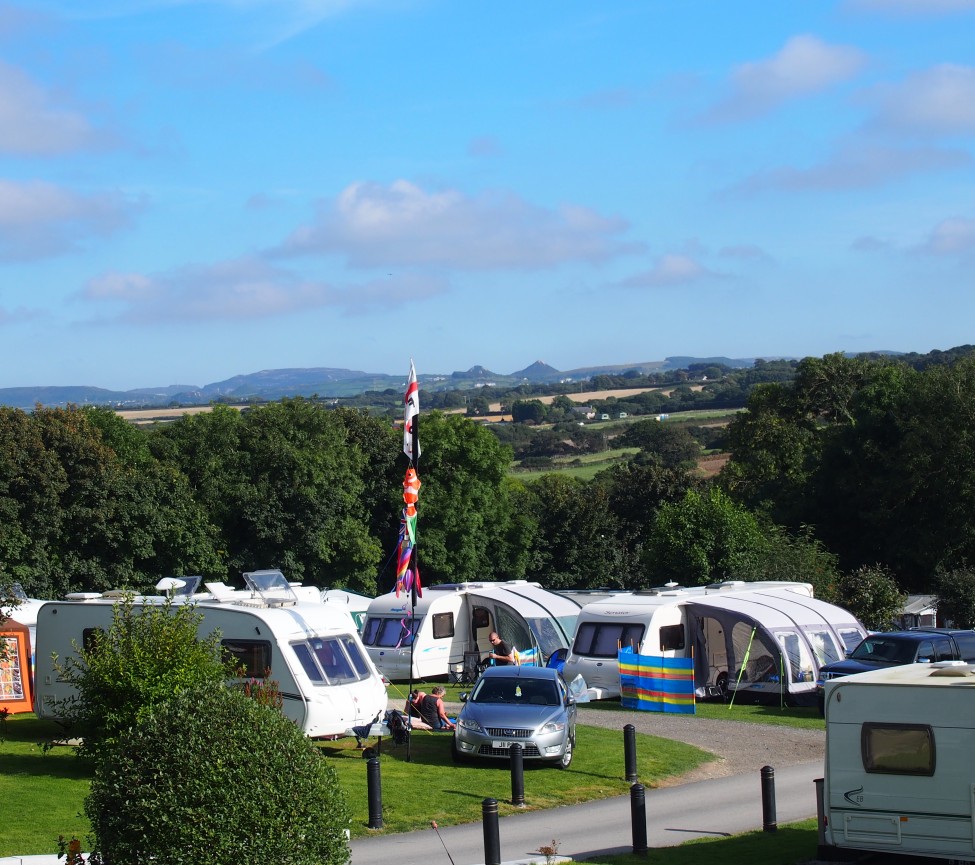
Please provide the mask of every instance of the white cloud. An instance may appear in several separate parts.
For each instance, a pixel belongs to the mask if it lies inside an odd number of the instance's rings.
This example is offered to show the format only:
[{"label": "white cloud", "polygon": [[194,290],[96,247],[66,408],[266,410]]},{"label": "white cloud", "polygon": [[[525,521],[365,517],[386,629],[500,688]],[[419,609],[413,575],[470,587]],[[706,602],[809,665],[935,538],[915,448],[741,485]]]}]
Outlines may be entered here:
[{"label": "white cloud", "polygon": [[955,255],[965,253],[975,249],[975,220],[961,217],[953,217],[944,220],[935,227],[926,241],[920,246],[920,251],[934,255]]},{"label": "white cloud", "polygon": [[391,308],[433,296],[445,290],[446,284],[439,278],[430,279],[412,274],[341,287],[321,281],[308,280],[289,270],[275,266],[255,256],[244,257],[208,265],[190,266],[159,275],[110,272],[90,280],[80,294],[85,301],[101,304],[114,311],[113,319],[132,324],[205,321],[228,322],[278,317],[320,308],[338,308],[352,315],[377,308]]},{"label": "white cloud", "polygon": [[901,85],[878,88],[876,95],[879,105],[877,121],[880,125],[902,131],[921,133],[969,135],[975,133],[975,67],[948,64],[942,64],[909,76]]},{"label": "white cloud", "polygon": [[796,191],[837,190],[855,190],[875,187],[919,173],[946,171],[969,167],[974,159],[967,151],[933,147],[892,147],[873,144],[850,143],[840,148],[821,164],[803,168],[789,166],[771,169],[751,176],[729,190],[724,194],[751,194],[773,190]]},{"label": "white cloud", "polygon": [[101,136],[92,126],[83,114],[72,108],[58,104],[48,92],[19,69],[0,61],[0,152],[13,154],[44,155],[61,154],[91,147],[100,143]]},{"label": "white cloud", "polygon": [[689,256],[674,254],[665,254],[659,258],[651,269],[633,275],[616,284],[625,288],[654,288],[686,285],[710,278],[722,278],[722,275],[711,271]]},{"label": "white cloud", "polygon": [[355,267],[403,266],[446,267],[473,270],[519,268],[532,269],[553,267],[568,262],[599,262],[643,248],[617,239],[629,226],[620,218],[601,216],[589,208],[568,204],[553,211],[533,205],[513,194],[496,192],[469,197],[454,188],[432,193],[401,179],[386,187],[377,183],[355,183],[346,188],[335,202],[324,208],[316,223],[297,229],[274,253],[284,255],[309,254],[340,254]]},{"label": "white cloud", "polygon": [[854,47],[827,44],[815,36],[799,35],[789,39],[778,53],[767,59],[741,64],[732,71],[728,94],[707,112],[703,119],[709,122],[734,122],[765,114],[792,100],[818,93],[853,77],[864,65],[864,55]]},{"label": "white cloud", "polygon": [[130,225],[134,217],[144,207],[144,202],[127,200],[119,193],[84,195],[43,181],[15,182],[0,179],[0,260],[26,260],[42,258],[74,250],[92,238],[107,236]]}]

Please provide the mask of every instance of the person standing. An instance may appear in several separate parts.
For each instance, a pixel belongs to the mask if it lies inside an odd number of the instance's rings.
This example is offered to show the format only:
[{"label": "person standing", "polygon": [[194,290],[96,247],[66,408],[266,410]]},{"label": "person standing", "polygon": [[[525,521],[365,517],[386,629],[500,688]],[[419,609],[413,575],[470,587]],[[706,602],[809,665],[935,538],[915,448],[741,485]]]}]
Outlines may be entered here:
[{"label": "person standing", "polygon": [[488,636],[493,648],[491,652],[487,655],[487,660],[493,660],[496,666],[505,666],[514,664],[514,653],[512,648],[504,641],[500,637],[497,632],[491,632]]}]

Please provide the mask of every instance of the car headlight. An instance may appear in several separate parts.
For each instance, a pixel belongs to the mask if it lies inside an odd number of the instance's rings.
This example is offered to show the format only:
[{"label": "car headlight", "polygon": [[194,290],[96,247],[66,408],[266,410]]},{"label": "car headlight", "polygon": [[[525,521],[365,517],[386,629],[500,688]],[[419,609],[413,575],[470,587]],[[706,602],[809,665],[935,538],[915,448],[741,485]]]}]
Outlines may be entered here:
[{"label": "car headlight", "polygon": [[548,722],[539,729],[539,733],[544,734],[563,732],[567,725],[563,722]]},{"label": "car headlight", "polygon": [[484,730],[476,720],[459,717],[457,720],[457,726],[466,729],[479,733],[484,733]]}]

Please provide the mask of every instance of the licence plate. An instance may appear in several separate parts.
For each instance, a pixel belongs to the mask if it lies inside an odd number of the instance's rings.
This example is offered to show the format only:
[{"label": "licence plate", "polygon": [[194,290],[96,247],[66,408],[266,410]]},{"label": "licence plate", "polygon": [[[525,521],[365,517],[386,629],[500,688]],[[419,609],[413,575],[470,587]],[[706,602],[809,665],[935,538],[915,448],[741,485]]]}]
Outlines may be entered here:
[{"label": "licence plate", "polygon": [[510,741],[492,741],[492,747],[496,749],[508,749],[514,744],[523,744],[518,742]]}]

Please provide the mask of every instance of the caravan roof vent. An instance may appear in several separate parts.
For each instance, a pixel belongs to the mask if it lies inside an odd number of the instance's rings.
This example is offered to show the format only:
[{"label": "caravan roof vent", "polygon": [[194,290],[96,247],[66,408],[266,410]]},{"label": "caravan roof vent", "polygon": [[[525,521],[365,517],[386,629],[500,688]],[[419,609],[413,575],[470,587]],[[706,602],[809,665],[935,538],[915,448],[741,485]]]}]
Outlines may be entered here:
[{"label": "caravan roof vent", "polygon": [[71,601],[86,601],[98,599],[102,597],[101,593],[93,592],[78,592],[74,593],[65,594],[65,599]]},{"label": "caravan roof vent", "polygon": [[269,569],[243,573],[244,582],[268,607],[274,606],[293,605],[299,600],[293,589],[280,570],[274,569]]},{"label": "caravan roof vent", "polygon": [[932,668],[931,677],[970,677],[975,676],[975,668],[966,662],[961,660],[934,662]]},{"label": "caravan roof vent", "polygon": [[745,581],[739,580],[727,580],[707,585],[707,589],[716,589],[721,590],[725,589],[740,588],[745,585]]},{"label": "caravan roof vent", "polygon": [[681,594],[685,591],[684,587],[674,582],[669,582],[663,586],[637,590],[632,594],[646,596],[671,595]]}]

